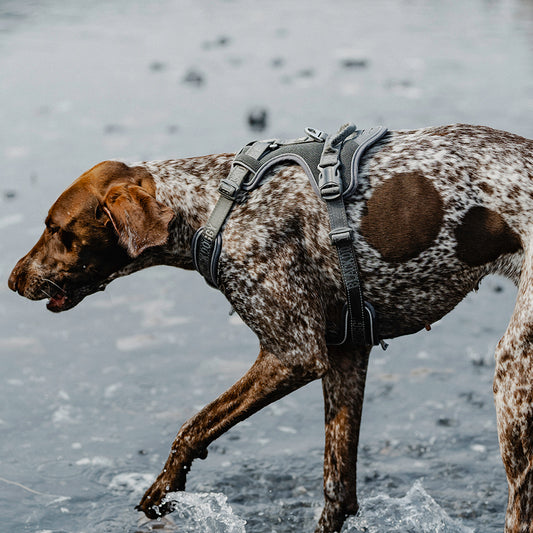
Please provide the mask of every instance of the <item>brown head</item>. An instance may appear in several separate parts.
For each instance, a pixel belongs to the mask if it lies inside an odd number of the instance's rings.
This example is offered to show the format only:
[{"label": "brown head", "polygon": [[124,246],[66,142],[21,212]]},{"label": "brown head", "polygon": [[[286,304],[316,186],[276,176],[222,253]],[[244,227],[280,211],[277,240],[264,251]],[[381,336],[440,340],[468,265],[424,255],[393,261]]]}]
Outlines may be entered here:
[{"label": "brown head", "polygon": [[80,177],[65,191],[51,207],[45,222],[46,228],[35,246],[17,263],[10,276],[8,284],[11,289],[32,300],[49,298],[48,309],[57,312],[72,308],[88,295],[102,289],[122,271],[127,270],[144,254],[152,248],[164,245],[167,241],[169,234],[168,226],[174,215],[173,211],[155,200],[155,184],[150,174],[142,167],[130,167],[120,162],[106,161],[94,167]]}]

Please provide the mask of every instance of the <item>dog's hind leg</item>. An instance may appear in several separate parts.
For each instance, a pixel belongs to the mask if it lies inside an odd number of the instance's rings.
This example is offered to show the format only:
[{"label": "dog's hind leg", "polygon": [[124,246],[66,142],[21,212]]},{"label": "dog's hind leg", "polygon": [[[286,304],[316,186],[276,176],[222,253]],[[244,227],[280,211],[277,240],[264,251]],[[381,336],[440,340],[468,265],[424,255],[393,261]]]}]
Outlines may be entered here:
[{"label": "dog's hind leg", "polygon": [[530,249],[525,254],[515,308],[507,330],[496,348],[496,368],[494,382],[494,389],[500,447],[508,481],[508,501],[505,525],[505,533],[533,533],[533,527],[533,256]]},{"label": "dog's hind leg", "polygon": [[370,348],[361,348],[354,351],[337,347],[330,347],[328,352],[330,363],[330,369],[322,378],[325,409],[325,431],[324,484],[325,505],[315,533],[330,533],[340,531],[347,516],[355,514],[358,509],[356,489],[356,472],[357,450],[365,384]]}]

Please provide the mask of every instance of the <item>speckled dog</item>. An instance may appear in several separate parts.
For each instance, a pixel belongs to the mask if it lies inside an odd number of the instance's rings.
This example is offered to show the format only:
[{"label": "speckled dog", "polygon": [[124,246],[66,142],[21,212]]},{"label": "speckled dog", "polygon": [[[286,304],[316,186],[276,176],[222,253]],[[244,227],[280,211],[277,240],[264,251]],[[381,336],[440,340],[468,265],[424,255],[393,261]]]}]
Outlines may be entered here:
[{"label": "speckled dog", "polygon": [[[533,532],[533,208],[533,141],[489,128],[458,125],[409,131],[390,132],[363,155],[357,193],[346,203],[366,297],[377,310],[382,337],[391,338],[419,331],[452,310],[487,274],[503,274],[520,287],[511,323],[497,347],[494,387],[501,450],[509,485],[505,532]],[[275,167],[272,178],[234,209],[224,231],[224,244],[219,264],[219,287],[240,316],[259,338],[261,350],[255,363],[243,378],[181,427],[164,468],[138,507],[151,518],[170,510],[162,503],[167,492],[183,489],[193,459],[206,457],[208,445],[225,431],[263,407],[315,379],[322,378],[325,406],[324,508],[316,532],[339,532],[347,515],[356,513],[356,456],[369,348],[326,347],[325,336],[326,323],[340,320],[344,292],[335,249],[330,245],[328,213],[299,165]],[[113,279],[154,264],[168,264],[192,270],[191,237],[206,221],[218,198],[218,182],[228,174],[233,156],[226,154],[187,159],[143,163],[132,167],[116,162],[103,162],[82,175],[56,201],[48,214],[45,232],[32,250],[16,264],[8,285],[30,299],[49,298],[48,309],[57,312],[72,308],[87,295],[103,289]]]}]

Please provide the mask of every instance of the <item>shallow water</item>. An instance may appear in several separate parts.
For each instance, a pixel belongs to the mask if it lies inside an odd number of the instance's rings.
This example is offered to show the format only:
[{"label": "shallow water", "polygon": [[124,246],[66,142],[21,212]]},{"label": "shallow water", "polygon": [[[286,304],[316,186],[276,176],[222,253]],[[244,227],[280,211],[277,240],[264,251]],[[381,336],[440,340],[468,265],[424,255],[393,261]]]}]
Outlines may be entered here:
[{"label": "shallow water", "polygon": [[[208,1],[26,2],[6,0],[0,3],[0,204],[0,277],[5,280],[15,262],[36,241],[49,205],[75,177],[100,160],[114,157],[132,161],[236,150],[254,137],[298,137],[307,125],[331,131],[349,119],[364,127],[381,123],[395,129],[456,122],[480,123],[533,137],[533,4],[527,0],[424,2],[415,0],[247,3],[242,0]],[[177,429],[189,416],[232,384],[250,366],[257,352],[257,339],[229,311],[227,303],[196,274],[158,267],[119,281],[66,314],[52,315],[39,303],[25,301],[0,284],[0,530],[40,532],[191,531],[247,533],[312,531],[321,509],[323,430],[320,384],[313,383],[244,422],[210,446],[208,460],[193,464],[186,495],[178,495],[179,511],[160,522],[146,522],[132,509],[163,463]],[[506,281],[490,277],[451,314],[427,332],[392,341],[387,351],[373,351],[362,428],[359,467],[360,516],[347,520],[343,533],[382,531],[498,532],[503,529],[506,483],[499,455],[492,398],[493,350],[511,314],[516,290]],[[260,116],[266,111],[266,129],[252,132],[248,116]]]}]

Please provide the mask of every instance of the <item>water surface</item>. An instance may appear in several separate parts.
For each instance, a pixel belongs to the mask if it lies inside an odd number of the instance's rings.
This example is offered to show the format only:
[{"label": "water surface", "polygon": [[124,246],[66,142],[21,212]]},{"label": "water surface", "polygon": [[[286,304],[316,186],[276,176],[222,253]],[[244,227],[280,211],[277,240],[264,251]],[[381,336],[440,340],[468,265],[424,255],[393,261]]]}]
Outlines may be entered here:
[{"label": "water surface", "polygon": [[[254,137],[298,137],[307,125],[331,131],[350,119],[362,127],[383,124],[395,129],[461,122],[484,124],[533,138],[533,4],[526,0],[424,2],[413,0],[248,3],[243,0],[77,2],[4,0],[0,5],[0,205],[0,360],[0,530],[14,532],[93,533],[148,530],[263,533],[312,531],[322,506],[323,419],[320,383],[311,384],[237,426],[210,447],[208,460],[193,464],[186,495],[178,495],[178,511],[160,523],[146,522],[132,509],[163,464],[176,431],[185,420],[237,380],[253,362],[259,348],[252,333],[229,313],[229,305],[196,274],[160,267],[120,280],[67,313],[53,316],[42,303],[28,302],[8,291],[5,281],[14,263],[36,241],[49,205],[74,178],[103,158],[133,161],[235,151]],[[516,290],[506,281],[493,277],[429,332],[394,340],[387,351],[375,350],[371,360],[361,439],[359,470],[360,517],[349,519],[343,531],[502,532],[507,491],[499,453],[492,396],[493,350],[511,315]],[[248,116],[266,111],[266,129],[251,131]]]}]

